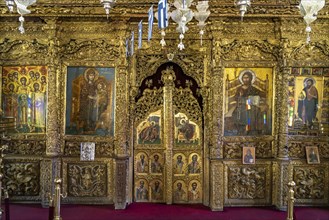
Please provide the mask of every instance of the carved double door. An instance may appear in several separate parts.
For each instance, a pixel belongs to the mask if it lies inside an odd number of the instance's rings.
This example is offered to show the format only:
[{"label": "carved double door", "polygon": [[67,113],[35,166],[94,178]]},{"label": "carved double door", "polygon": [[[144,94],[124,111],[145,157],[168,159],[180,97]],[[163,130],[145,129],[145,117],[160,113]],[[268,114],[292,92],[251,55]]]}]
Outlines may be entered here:
[{"label": "carved double door", "polygon": [[135,133],[134,148],[134,201],[141,202],[180,203],[202,203],[203,199],[203,173],[204,166],[202,133],[202,112],[199,102],[190,87],[178,87],[175,85],[176,73],[172,68],[169,67],[161,72],[161,78],[163,85],[159,87],[148,88],[143,91],[143,94],[136,103],[136,113],[134,133]]}]

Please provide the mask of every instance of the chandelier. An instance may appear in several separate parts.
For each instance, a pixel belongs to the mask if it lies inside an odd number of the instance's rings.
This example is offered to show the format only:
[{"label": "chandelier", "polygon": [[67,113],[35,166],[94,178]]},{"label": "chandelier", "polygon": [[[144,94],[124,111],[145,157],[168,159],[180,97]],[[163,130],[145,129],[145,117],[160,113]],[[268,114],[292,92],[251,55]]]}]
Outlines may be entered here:
[{"label": "chandelier", "polygon": [[23,24],[25,20],[23,16],[24,15],[31,13],[31,11],[27,9],[27,7],[37,2],[35,1],[37,0],[5,0],[7,6],[10,12],[13,12],[14,10],[15,4],[17,8],[17,12],[22,16],[19,17],[20,25],[18,29],[22,35],[25,31]]},{"label": "chandelier", "polygon": [[[180,43],[178,44],[178,48],[182,51],[185,47],[183,43],[184,35],[188,30],[187,23],[191,21],[194,17],[198,22],[197,26],[198,26],[200,30],[201,46],[202,44],[202,37],[204,33],[204,28],[206,24],[205,21],[209,17],[210,13],[208,9],[209,5],[207,0],[201,1],[194,3],[193,0],[174,0],[174,2],[168,5],[168,21],[170,17],[177,25],[178,25],[176,29],[179,34]],[[162,39],[159,43],[163,46],[167,45],[166,44],[164,39],[165,33],[162,28],[161,33]],[[171,6],[173,6],[173,10],[169,11]],[[190,9],[195,6],[196,10]],[[157,14],[154,15],[158,20]]]},{"label": "chandelier", "polygon": [[241,20],[243,20],[244,15],[247,11],[247,8],[251,6],[251,4],[250,0],[236,0],[235,3],[236,6],[239,7],[240,14],[241,16]]},{"label": "chandelier", "polygon": [[301,0],[301,1],[298,7],[300,10],[300,12],[303,17],[306,24],[306,29],[305,29],[307,36],[306,41],[307,45],[310,41],[310,35],[311,29],[310,24],[316,20],[318,11],[319,11],[323,8],[325,4],[325,0]]},{"label": "chandelier", "polygon": [[108,19],[110,11],[110,10],[113,6],[115,4],[116,0],[100,0],[101,4],[103,4],[103,6],[105,10],[107,16],[107,20]]}]

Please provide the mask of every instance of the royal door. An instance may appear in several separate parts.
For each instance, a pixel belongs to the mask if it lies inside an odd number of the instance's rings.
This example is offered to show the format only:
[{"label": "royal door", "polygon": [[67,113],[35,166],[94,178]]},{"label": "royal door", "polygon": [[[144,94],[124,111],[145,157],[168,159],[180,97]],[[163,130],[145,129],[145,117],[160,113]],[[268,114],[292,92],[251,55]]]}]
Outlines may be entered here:
[{"label": "royal door", "polygon": [[202,122],[202,100],[198,93],[198,88],[196,82],[190,77],[184,74],[177,64],[167,63],[158,68],[157,73],[150,77],[144,79],[141,89],[141,95],[136,98],[134,128],[134,156],[133,193],[134,201],[139,202],[164,202],[168,204],[175,203],[203,203],[203,180],[204,160]]}]

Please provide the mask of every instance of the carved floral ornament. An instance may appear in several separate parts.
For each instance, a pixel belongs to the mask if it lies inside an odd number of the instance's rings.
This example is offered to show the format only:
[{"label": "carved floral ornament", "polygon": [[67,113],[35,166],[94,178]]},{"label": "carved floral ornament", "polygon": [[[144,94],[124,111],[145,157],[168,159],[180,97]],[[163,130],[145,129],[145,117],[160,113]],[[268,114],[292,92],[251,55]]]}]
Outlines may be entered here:
[{"label": "carved floral ornament", "polygon": [[[273,16],[278,17],[290,15],[298,16],[296,1],[285,2],[272,0],[267,1],[253,2],[246,0],[232,0],[210,1],[200,1],[186,0],[182,1],[166,0],[160,0],[168,3],[168,19],[171,18],[174,22],[178,24],[177,31],[180,33],[179,40],[180,38],[179,49],[184,49],[184,45],[182,42],[184,38],[184,34],[188,31],[187,23],[194,18],[198,21],[194,26],[189,28],[194,31],[200,29],[201,40],[205,31],[206,21],[208,17],[212,18],[216,18],[227,15],[232,16],[237,16],[239,10],[241,18],[249,14],[253,17]],[[61,0],[54,3],[50,1],[41,1],[42,4],[38,4],[37,0],[4,0],[10,12],[16,11],[22,16],[18,19],[21,23],[19,30],[22,33],[26,32],[23,26],[24,19],[23,16],[27,14],[40,17],[52,15],[52,16],[67,17],[68,15],[77,17],[88,16],[96,16],[101,17],[106,14],[109,19],[110,13],[113,18],[131,19],[132,14],[136,15],[141,18],[147,18],[147,12],[150,4],[155,4],[159,1],[151,0],[131,0],[133,1],[123,0],[118,1],[114,0],[91,0],[83,1],[84,6],[81,6],[82,1],[70,0]],[[306,32],[308,35],[308,43],[310,41],[309,34],[311,30],[310,23],[314,22],[318,15],[319,10],[323,8],[325,4],[324,0],[319,1],[315,0],[304,0],[299,3],[300,12],[303,17],[307,25]],[[328,7],[321,11],[321,16],[327,17],[328,13]],[[0,13],[7,16],[8,10],[0,7]],[[158,9],[156,9],[154,15],[158,15]],[[212,19],[212,22],[216,22],[216,19]]]},{"label": "carved floral ornament", "polygon": [[174,80],[175,80],[176,76],[175,78],[175,72],[173,71],[173,67],[170,67],[166,69],[167,70],[162,71],[162,80],[164,83],[165,84],[172,85]]}]

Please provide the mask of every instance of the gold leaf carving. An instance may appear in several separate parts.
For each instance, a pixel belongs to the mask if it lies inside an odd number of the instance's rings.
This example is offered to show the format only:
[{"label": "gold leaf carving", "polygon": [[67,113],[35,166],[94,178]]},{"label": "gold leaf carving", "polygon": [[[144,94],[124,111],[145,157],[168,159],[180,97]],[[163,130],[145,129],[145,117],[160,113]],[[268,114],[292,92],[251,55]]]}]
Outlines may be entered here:
[{"label": "gold leaf carving", "polygon": [[228,171],[229,184],[228,187],[228,199],[261,199],[265,198],[266,180],[266,169],[259,167],[231,167]]},{"label": "gold leaf carving", "polygon": [[325,175],[325,169],[321,168],[313,169],[315,168],[299,167],[295,167],[294,170],[294,180],[296,184],[295,193],[296,200],[297,199],[324,199],[326,190],[325,187],[325,177],[329,175]]},{"label": "gold leaf carving", "polygon": [[38,196],[40,188],[40,166],[38,162],[6,162],[4,166],[5,174],[5,179],[4,184],[10,196]]},{"label": "gold leaf carving", "polygon": [[106,196],[106,166],[101,164],[99,165],[88,165],[72,164],[68,164],[68,172],[67,170],[69,176],[68,181],[68,195],[77,197],[77,196],[81,197],[88,196]]}]

